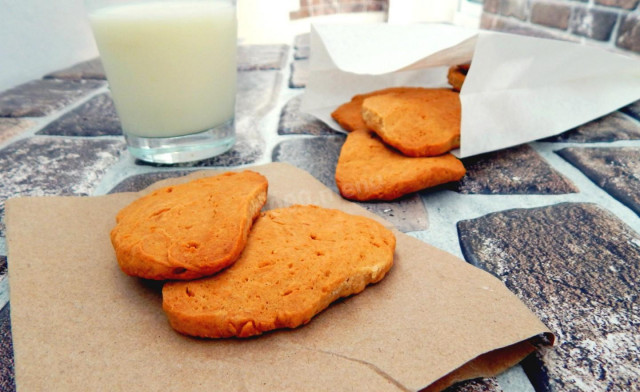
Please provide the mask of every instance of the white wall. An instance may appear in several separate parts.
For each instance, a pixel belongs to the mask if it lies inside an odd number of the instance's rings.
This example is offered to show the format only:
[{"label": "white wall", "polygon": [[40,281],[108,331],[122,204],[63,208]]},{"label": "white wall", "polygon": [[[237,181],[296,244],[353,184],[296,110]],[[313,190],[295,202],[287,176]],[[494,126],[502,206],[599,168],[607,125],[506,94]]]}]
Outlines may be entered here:
[{"label": "white wall", "polygon": [[237,0],[238,28],[238,36],[240,44],[260,44],[283,43],[289,43],[291,39],[289,28],[289,12],[293,10],[296,5],[299,7],[299,1],[285,0]]},{"label": "white wall", "polygon": [[97,52],[85,12],[82,0],[0,0],[0,92],[33,79],[39,78],[48,73],[97,56]]}]

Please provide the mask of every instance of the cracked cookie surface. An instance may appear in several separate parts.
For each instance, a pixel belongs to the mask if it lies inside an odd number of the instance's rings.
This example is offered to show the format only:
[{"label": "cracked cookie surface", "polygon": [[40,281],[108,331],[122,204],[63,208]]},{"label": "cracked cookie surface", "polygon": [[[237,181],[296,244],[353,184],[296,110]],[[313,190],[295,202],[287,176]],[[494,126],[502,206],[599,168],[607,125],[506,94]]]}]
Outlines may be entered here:
[{"label": "cracked cookie surface", "polygon": [[163,308],[172,327],[181,333],[194,336],[214,338],[237,336],[248,337],[278,328],[294,328],[304,324],[339,298],[359,293],[369,284],[380,281],[392,266],[395,247],[395,236],[391,231],[371,219],[321,207],[297,205],[268,211],[256,220],[245,249],[240,258],[229,268],[213,276],[193,281],[167,282],[163,288]]},{"label": "cracked cookie surface", "polygon": [[238,258],[244,247],[251,226],[266,201],[268,183],[265,177],[255,172],[246,171],[238,173],[229,172],[179,185],[164,187],[136,200],[119,212],[116,218],[116,226],[111,233],[111,239],[120,268],[129,275],[155,280],[174,279],[192,279],[210,275],[230,265]]}]

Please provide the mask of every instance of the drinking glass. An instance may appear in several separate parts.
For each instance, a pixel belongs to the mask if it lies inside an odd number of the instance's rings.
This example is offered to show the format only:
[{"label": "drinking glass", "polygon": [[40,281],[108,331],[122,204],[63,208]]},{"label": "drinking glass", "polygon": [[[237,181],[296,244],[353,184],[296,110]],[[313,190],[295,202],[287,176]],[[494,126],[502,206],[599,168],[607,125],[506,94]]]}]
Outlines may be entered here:
[{"label": "drinking glass", "polygon": [[203,159],[220,154],[230,149],[235,141],[235,125],[234,121],[237,73],[236,55],[237,41],[236,0],[85,0],[90,22],[129,150],[133,156],[145,161],[169,164]]}]

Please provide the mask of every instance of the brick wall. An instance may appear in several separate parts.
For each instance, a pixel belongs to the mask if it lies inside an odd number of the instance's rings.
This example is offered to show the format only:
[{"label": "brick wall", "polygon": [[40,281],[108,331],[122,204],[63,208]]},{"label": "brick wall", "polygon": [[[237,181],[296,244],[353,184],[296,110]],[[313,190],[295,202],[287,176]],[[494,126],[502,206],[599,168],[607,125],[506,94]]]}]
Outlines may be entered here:
[{"label": "brick wall", "polygon": [[290,13],[291,20],[315,16],[343,13],[360,12],[369,12],[376,11],[387,12],[388,8],[388,0],[300,0],[300,6],[299,10]]},{"label": "brick wall", "polygon": [[640,0],[484,0],[481,28],[536,36],[586,42],[606,46],[612,49],[640,55]]}]

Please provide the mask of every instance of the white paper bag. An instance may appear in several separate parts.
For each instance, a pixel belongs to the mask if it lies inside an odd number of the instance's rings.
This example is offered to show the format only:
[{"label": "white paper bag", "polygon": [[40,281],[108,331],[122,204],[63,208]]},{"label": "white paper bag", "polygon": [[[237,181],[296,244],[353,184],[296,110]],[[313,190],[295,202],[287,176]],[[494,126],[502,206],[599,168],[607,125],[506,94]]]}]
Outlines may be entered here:
[{"label": "white paper bag", "polygon": [[447,87],[446,73],[449,66],[473,61],[460,95],[462,107],[461,132],[461,146],[456,155],[465,157],[513,146],[560,133],[611,112],[640,98],[640,60],[611,52],[598,47],[568,42],[434,24],[410,25],[369,24],[365,25],[313,25],[311,31],[310,75],[302,103],[302,110],[315,116],[337,130],[343,130],[331,118],[330,113],[354,95],[394,86]]}]

